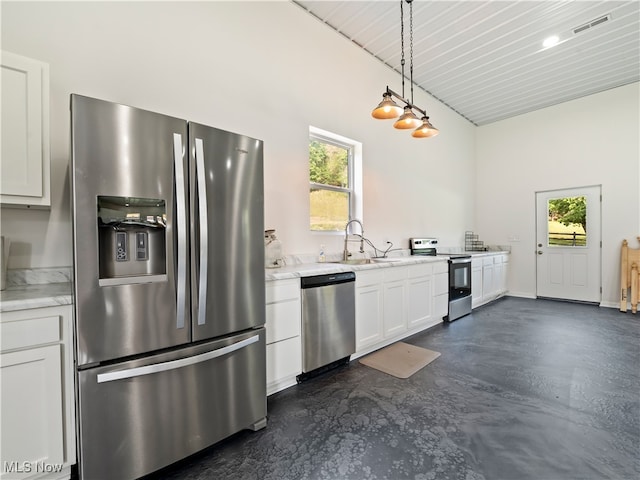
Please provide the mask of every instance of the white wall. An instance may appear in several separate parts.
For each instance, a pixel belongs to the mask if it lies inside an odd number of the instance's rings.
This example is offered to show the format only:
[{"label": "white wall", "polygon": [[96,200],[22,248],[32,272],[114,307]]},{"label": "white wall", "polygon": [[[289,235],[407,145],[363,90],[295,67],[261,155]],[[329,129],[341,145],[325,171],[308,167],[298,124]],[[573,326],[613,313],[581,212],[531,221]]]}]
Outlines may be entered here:
[{"label": "white wall", "polygon": [[144,108],[260,138],[265,141],[265,226],[276,228],[286,253],[316,253],[320,244],[326,244],[328,251],[341,250],[341,236],[316,236],[308,231],[308,127],[312,125],[363,142],[364,196],[364,223],[367,236],[380,246],[387,239],[406,249],[409,236],[438,235],[443,245],[462,245],[464,231],[473,228],[475,127],[421,91],[416,93],[415,103],[427,109],[434,124],[443,132],[436,138],[419,140],[393,129],[390,123],[373,120],[369,115],[387,85],[399,91],[401,77],[290,2],[216,2],[172,3],[2,2],[2,49],[50,63],[51,79],[52,208],[48,212],[2,209],[1,232],[13,239],[9,268],[61,266],[72,264],[69,194],[69,94],[77,93]]},{"label": "white wall", "polygon": [[640,84],[635,83],[485,126],[477,128],[477,193],[475,210],[477,231],[486,243],[509,244],[509,237],[519,236],[520,242],[510,242],[512,249],[509,284],[512,295],[536,296],[535,258],[535,192],[592,185],[602,185],[602,305],[619,306],[620,276],[620,248],[623,239],[628,239],[632,248],[638,248],[636,237],[640,232]]}]

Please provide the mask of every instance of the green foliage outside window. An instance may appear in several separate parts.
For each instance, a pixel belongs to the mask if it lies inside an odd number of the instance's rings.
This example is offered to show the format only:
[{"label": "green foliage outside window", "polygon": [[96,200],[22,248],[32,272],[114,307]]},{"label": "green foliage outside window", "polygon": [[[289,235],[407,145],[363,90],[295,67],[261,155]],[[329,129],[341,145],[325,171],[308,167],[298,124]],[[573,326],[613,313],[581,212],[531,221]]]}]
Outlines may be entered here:
[{"label": "green foliage outside window", "polygon": [[344,148],[325,143],[322,143],[316,140],[311,140],[309,148],[310,181],[316,183],[341,187],[348,187],[348,151]]},{"label": "green foliage outside window", "polygon": [[[567,197],[548,200],[548,217],[549,225],[548,229],[549,239],[549,245],[564,246],[586,246],[587,242],[586,234],[587,222],[587,208],[585,195],[577,197]],[[559,228],[563,226],[566,228]]]},{"label": "green foliage outside window", "polygon": [[309,144],[310,211],[310,227],[312,231],[341,231],[349,220],[350,203],[349,166],[349,152],[347,148],[320,141],[312,138]]}]

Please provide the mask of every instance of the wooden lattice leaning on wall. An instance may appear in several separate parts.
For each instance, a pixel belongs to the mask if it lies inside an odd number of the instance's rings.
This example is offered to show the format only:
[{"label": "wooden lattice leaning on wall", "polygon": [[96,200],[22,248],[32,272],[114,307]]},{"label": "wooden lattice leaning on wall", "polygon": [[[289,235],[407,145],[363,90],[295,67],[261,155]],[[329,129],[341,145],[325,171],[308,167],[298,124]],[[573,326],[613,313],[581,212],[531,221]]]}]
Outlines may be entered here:
[{"label": "wooden lattice leaning on wall", "polygon": [[[621,286],[620,311],[626,312],[629,298],[630,300],[632,313],[636,314],[640,295],[639,291],[640,283],[640,249],[635,249],[629,248],[627,240],[623,240],[621,252]],[[630,297],[628,297],[628,291],[630,288]],[[640,241],[640,236],[636,238]]]}]

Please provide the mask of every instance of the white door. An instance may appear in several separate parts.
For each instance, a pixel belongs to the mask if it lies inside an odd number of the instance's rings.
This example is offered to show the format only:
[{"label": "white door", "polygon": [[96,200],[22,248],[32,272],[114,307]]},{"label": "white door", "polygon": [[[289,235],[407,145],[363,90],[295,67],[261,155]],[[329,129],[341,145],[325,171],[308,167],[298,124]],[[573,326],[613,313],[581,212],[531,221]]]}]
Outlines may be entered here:
[{"label": "white door", "polygon": [[601,299],[601,201],[600,186],[585,187],[541,192],[536,192],[536,221],[537,239],[536,243],[537,271],[537,296],[551,298],[599,303]]}]

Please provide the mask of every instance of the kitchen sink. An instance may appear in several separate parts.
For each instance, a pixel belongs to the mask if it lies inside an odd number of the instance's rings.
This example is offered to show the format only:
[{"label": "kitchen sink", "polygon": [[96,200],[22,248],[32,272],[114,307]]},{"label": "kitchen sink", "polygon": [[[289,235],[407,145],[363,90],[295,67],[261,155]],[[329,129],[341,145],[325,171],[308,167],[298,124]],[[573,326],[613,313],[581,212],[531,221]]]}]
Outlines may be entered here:
[{"label": "kitchen sink", "polygon": [[336,261],[328,262],[329,263],[343,264],[352,265],[360,265],[373,263],[371,259],[367,258],[363,258],[365,259],[352,259]]},{"label": "kitchen sink", "polygon": [[360,259],[352,259],[336,261],[328,262],[331,263],[352,265],[362,265],[376,263],[388,263],[399,262],[403,259],[395,258],[362,258]]}]

